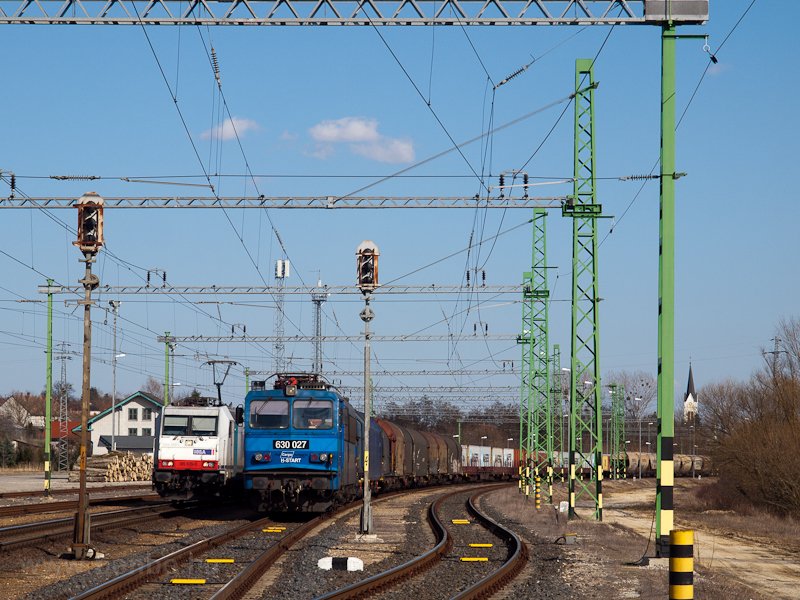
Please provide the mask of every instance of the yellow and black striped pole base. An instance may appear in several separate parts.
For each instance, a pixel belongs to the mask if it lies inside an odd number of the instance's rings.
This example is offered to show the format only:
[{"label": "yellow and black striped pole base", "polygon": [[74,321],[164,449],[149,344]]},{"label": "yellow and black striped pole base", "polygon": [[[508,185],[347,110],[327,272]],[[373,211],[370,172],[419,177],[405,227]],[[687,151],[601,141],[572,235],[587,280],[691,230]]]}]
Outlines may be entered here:
[{"label": "yellow and black striped pole base", "polygon": [[693,530],[672,530],[670,534],[669,585],[669,600],[693,600],[694,596],[693,591]]},{"label": "yellow and black striped pole base", "polygon": [[535,508],[538,510],[541,506],[541,480],[539,476],[540,475],[536,475],[535,480]]}]

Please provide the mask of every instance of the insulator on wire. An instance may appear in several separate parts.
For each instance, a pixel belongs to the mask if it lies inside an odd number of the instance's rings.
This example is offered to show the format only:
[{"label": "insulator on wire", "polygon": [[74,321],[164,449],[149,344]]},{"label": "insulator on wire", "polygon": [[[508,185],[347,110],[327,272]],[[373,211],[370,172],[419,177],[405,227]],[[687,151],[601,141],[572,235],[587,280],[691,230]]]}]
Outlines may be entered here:
[{"label": "insulator on wire", "polygon": [[484,269],[482,272],[482,286],[485,287],[486,283],[486,272]]},{"label": "insulator on wire", "polygon": [[162,275],[162,287],[166,287],[166,281],[167,275],[165,270]]},{"label": "insulator on wire", "polygon": [[499,180],[500,194],[500,198],[504,198],[504,175],[500,173]]},{"label": "insulator on wire", "polygon": [[652,179],[659,179],[661,175],[653,174],[646,175],[632,175],[620,177],[620,180],[625,181],[647,180]]},{"label": "insulator on wire", "polygon": [[524,197],[527,198],[528,196],[528,188],[529,178],[527,173],[526,172],[523,176],[524,192]]},{"label": "insulator on wire", "polygon": [[221,79],[220,75],[220,71],[219,64],[215,49],[212,46],[211,51],[211,56],[215,79],[219,84]]},{"label": "insulator on wire", "polygon": [[92,176],[70,175],[57,175],[53,176],[49,176],[50,179],[59,180],[66,181],[64,180],[87,181],[100,179],[100,176]]},{"label": "insulator on wire", "polygon": [[12,173],[10,177],[10,198],[14,198],[15,197],[16,185],[16,179],[15,174]]},{"label": "insulator on wire", "polygon": [[466,274],[466,283],[468,287],[470,284],[470,271],[467,271]]},{"label": "insulator on wire", "polygon": [[473,324],[473,335],[477,335],[477,324]]},{"label": "insulator on wire", "polygon": [[489,323],[485,324],[485,335],[488,335],[488,324]]},{"label": "insulator on wire", "polygon": [[146,287],[149,287],[150,285],[150,277],[151,273],[149,270],[146,275]]}]

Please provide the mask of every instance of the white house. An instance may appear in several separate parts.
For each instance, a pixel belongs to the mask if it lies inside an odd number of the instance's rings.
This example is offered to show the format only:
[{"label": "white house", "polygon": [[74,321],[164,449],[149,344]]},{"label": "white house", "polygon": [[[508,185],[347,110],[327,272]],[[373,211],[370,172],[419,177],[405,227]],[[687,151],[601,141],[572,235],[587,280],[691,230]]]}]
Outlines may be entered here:
[{"label": "white house", "polygon": [[[126,449],[148,450],[152,452],[154,437],[156,433],[156,419],[160,414],[163,406],[159,400],[142,391],[139,391],[116,403],[113,417],[111,407],[88,420],[88,428],[91,436],[92,454],[99,455],[108,453],[112,434],[112,417],[115,442],[124,440]],[[80,435],[81,426],[74,428],[73,432]],[[137,444],[131,444],[131,438],[136,438]],[[119,443],[116,448],[121,449]]]},{"label": "white house", "polygon": [[0,399],[0,416],[14,427],[20,429],[26,427],[31,421],[31,416],[27,409],[17,402],[15,398],[12,396],[5,399]]}]

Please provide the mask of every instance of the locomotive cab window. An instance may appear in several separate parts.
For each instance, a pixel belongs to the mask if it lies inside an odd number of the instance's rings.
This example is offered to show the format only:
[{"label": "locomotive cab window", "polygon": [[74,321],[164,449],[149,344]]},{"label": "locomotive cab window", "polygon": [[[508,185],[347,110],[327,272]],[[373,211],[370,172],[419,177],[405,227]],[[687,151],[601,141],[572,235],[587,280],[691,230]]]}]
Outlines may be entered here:
[{"label": "locomotive cab window", "polygon": [[163,426],[163,435],[189,435],[189,416],[173,415],[165,415]]},{"label": "locomotive cab window", "polygon": [[293,427],[297,429],[329,429],[333,427],[333,403],[329,400],[305,400],[299,399],[293,401]]},{"label": "locomotive cab window", "polygon": [[214,416],[193,416],[191,420],[191,430],[193,435],[202,436],[215,436],[217,433],[217,418]]},{"label": "locomotive cab window", "polygon": [[289,402],[285,400],[271,400],[255,400],[250,403],[250,426],[254,428],[263,429],[285,429],[289,427]]},{"label": "locomotive cab window", "polygon": [[168,436],[172,435],[177,436],[191,435],[198,436],[214,436],[217,432],[217,416],[207,416],[169,415],[165,415],[162,430],[162,434]]}]

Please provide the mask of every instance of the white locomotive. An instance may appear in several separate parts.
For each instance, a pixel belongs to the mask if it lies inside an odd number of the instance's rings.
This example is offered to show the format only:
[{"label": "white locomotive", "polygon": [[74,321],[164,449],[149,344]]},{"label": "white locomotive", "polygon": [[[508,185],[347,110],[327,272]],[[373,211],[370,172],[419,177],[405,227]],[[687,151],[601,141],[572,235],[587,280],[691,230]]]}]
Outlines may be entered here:
[{"label": "white locomotive", "polygon": [[153,482],[154,489],[163,497],[172,497],[186,499],[196,496],[212,496],[236,490],[235,483],[241,476],[243,461],[243,429],[241,425],[241,409],[237,408],[235,416],[227,406],[173,406],[165,407],[160,420],[155,451]]}]

